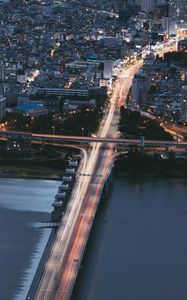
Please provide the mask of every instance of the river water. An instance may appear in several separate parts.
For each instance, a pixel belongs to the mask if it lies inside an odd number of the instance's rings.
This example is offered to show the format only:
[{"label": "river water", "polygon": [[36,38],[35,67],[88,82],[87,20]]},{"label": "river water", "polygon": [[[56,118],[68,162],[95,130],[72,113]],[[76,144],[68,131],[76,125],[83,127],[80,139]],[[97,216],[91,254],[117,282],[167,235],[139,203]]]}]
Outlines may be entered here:
[{"label": "river water", "polygon": [[178,300],[187,300],[187,180],[147,180],[127,180],[115,179],[113,183],[112,191],[109,199],[105,200],[100,206],[82,264],[82,267],[78,276],[72,299],[77,300]]},{"label": "river water", "polygon": [[52,229],[41,228],[41,222],[50,221],[51,204],[52,204],[59,182],[53,181],[27,180],[15,179],[0,179],[0,300],[24,300],[29,288],[44,249]]},{"label": "river water", "polygon": [[[187,300],[187,180],[128,180],[114,179],[110,198],[102,202],[99,208],[86,252],[73,294],[72,300],[165,300]],[[23,300],[26,295],[50,233],[50,229],[40,229],[40,222],[50,220],[51,204],[60,182],[31,180],[5,179],[0,179],[0,300]]]}]

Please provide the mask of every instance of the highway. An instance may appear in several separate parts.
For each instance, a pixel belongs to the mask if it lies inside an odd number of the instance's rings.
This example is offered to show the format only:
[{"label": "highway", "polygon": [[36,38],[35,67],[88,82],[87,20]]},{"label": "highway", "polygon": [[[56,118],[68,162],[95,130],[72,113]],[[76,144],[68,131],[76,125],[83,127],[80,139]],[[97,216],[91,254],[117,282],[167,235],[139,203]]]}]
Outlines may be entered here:
[{"label": "highway", "polygon": [[[59,226],[54,245],[52,246],[51,253],[47,262],[34,299],[37,300],[47,300],[58,299],[62,300],[69,299],[71,294],[72,290],[77,274],[83,253],[99,201],[103,186],[107,177],[111,170],[113,162],[113,150],[114,144],[108,144],[106,148],[102,148],[102,143],[92,142],[92,146],[88,153],[83,149],[83,157],[76,180],[76,182],[65,213]],[[110,105],[106,112],[97,135],[98,138],[116,138],[118,125],[117,124],[119,116],[119,109],[118,102],[122,97],[126,98],[129,89],[131,85],[132,78],[141,64],[139,61],[137,64],[122,72],[111,97],[110,101]],[[101,176],[83,176],[80,174],[96,174]],[[54,139],[54,134],[50,137]]]},{"label": "highway", "polygon": [[[120,105],[125,104],[125,100],[128,94],[132,81],[133,76],[141,66],[142,61],[138,61],[136,64],[131,66],[127,70],[123,69],[118,78],[110,100],[110,104],[106,111],[95,139],[93,137],[83,141],[90,142],[91,146],[89,151],[82,149],[82,160],[78,172],[75,185],[68,203],[66,211],[60,223],[57,233],[55,241],[52,247],[50,255],[44,267],[43,275],[42,276],[34,298],[36,300],[66,300],[70,298],[84,251],[97,208],[105,181],[110,173],[113,164],[114,152],[114,146],[117,141],[118,131],[119,109]],[[50,135],[43,137],[40,135],[33,135],[32,138],[37,139],[43,138],[59,140],[60,136]],[[82,176],[82,174],[96,174],[100,176]],[[135,140],[130,142],[140,143],[140,141]],[[102,147],[105,141],[107,147]],[[129,144],[130,140],[126,140]]]}]

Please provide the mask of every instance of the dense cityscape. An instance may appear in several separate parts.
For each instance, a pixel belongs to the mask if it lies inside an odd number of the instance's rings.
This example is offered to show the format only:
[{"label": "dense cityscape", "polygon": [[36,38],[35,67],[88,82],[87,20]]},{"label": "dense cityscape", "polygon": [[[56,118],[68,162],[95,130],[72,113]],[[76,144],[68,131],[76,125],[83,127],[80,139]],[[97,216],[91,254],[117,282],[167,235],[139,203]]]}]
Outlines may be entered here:
[{"label": "dense cityscape", "polygon": [[[0,207],[2,234],[0,259],[0,299],[5,300],[21,299],[50,300],[67,300],[123,299],[134,300],[163,299],[168,300],[187,299],[187,287],[183,283],[187,261],[177,262],[181,250],[185,254],[187,225],[185,217],[183,223],[173,216],[179,209],[185,216],[187,207],[185,200],[187,168],[187,0],[106,0],[102,1],[76,0],[0,0],[0,184],[2,192]],[[124,207],[119,218],[110,212],[115,227],[124,217],[124,224],[113,236],[121,236],[112,257],[121,249],[125,249],[121,259],[123,263],[112,262],[107,278],[107,270],[110,263],[102,267],[104,279],[93,273],[93,262],[99,271],[99,259],[107,255],[97,250],[100,244],[105,248],[106,234],[96,240],[105,219],[109,222],[107,214],[115,200],[119,198],[120,188]],[[172,249],[178,238],[177,229],[181,234],[179,252],[171,250],[171,257],[168,263],[156,271],[156,265],[147,269],[152,264],[145,259],[151,256],[152,250],[141,260],[148,275],[140,281],[127,276],[133,272],[133,262],[155,244],[155,255],[159,257],[169,247],[162,243],[167,237]],[[139,218],[145,215],[149,205],[146,199],[148,193],[152,198],[156,197],[155,188],[149,184],[157,186],[159,209],[155,208],[152,216],[145,226]],[[135,230],[129,220],[132,206],[140,223]],[[136,279],[142,268],[138,260],[133,275]],[[113,291],[103,285],[111,280],[116,281]],[[152,229],[144,238],[140,226]],[[161,273],[166,273],[173,275],[167,280],[161,279]],[[175,238],[169,241],[171,231],[176,225]],[[150,278],[154,278],[150,283],[150,290],[146,288],[146,278]],[[114,226],[107,238],[114,240],[112,233],[116,230]],[[97,253],[97,258],[92,254],[88,257],[92,247]],[[177,280],[175,292],[169,284]],[[138,207],[134,204],[133,199],[142,200]],[[17,232],[14,237],[10,234],[13,227]],[[126,249],[128,244],[134,249],[130,253]],[[7,277],[3,275],[7,259]],[[160,222],[163,228],[157,226],[157,234],[154,226]],[[173,196],[173,204],[167,202]],[[19,275],[13,274],[17,268]],[[121,205],[114,204],[119,210]],[[120,280],[120,289],[116,288]],[[180,198],[180,209],[177,202]],[[163,190],[170,186],[171,190]],[[17,234],[17,242],[13,240]],[[161,282],[165,282],[165,289]]]}]

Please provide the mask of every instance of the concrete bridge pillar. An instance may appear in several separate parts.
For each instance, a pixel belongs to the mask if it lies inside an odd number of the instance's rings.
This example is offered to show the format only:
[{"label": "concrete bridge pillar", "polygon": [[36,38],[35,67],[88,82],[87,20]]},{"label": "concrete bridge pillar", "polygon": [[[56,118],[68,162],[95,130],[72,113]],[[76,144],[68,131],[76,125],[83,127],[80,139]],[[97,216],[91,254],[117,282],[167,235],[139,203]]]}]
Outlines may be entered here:
[{"label": "concrete bridge pillar", "polygon": [[145,145],[145,138],[142,134],[140,140],[140,145],[141,149],[144,149]]}]

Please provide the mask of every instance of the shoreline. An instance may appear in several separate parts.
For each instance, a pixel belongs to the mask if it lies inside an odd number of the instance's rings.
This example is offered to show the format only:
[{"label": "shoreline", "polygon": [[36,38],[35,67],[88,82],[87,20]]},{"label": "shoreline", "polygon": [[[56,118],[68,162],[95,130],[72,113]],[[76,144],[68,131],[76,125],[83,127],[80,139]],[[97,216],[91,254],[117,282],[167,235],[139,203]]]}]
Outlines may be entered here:
[{"label": "shoreline", "polygon": [[187,179],[187,174],[171,174],[155,173],[145,174],[147,173],[132,174],[134,173],[130,174],[127,172],[123,171],[114,171],[114,173],[113,174],[117,177],[115,178],[130,179],[151,179],[155,178],[156,179]]},{"label": "shoreline", "polygon": [[31,175],[27,175],[11,174],[13,175],[9,174],[0,174],[0,178],[3,179],[3,178],[6,179],[24,179],[41,180],[46,180],[57,181],[61,181],[61,178],[63,178],[58,176],[58,174],[55,178],[55,176],[45,176]]},{"label": "shoreline", "polygon": [[[112,172],[117,178],[121,177],[122,178],[130,179],[134,178],[139,179],[143,177],[144,178],[159,178],[164,179],[168,178],[175,179],[183,179],[187,178],[187,174],[183,173],[178,173],[173,174],[169,173],[163,174],[163,172],[161,173],[130,173],[125,171],[121,171],[115,170],[115,166],[114,169]],[[63,174],[61,177],[57,175],[55,176],[44,176],[32,175],[8,174],[0,174],[0,179],[15,179],[42,180],[57,181],[61,181]]]},{"label": "shoreline", "polygon": [[113,171],[116,176],[120,176],[124,178],[162,178],[167,179],[187,178],[187,159],[176,158],[174,153],[172,151],[168,152],[168,159],[162,159],[156,154],[153,156],[143,153],[139,151],[133,151],[128,153],[128,157],[122,155],[117,158],[114,163],[114,169]]},{"label": "shoreline", "polygon": [[33,153],[23,153],[21,157],[20,157],[19,153],[9,152],[5,151],[1,151],[2,155],[0,161],[0,178],[4,178],[27,179],[50,180],[60,180],[64,176],[65,170],[67,166],[67,156],[59,156],[59,153],[48,153],[52,156],[47,158],[46,153],[37,153],[36,151]]}]

